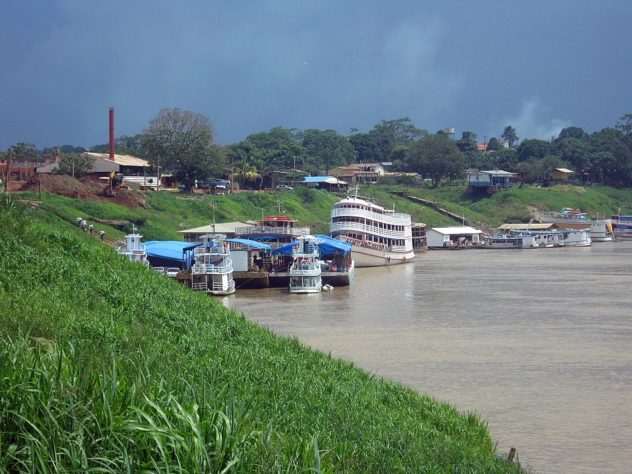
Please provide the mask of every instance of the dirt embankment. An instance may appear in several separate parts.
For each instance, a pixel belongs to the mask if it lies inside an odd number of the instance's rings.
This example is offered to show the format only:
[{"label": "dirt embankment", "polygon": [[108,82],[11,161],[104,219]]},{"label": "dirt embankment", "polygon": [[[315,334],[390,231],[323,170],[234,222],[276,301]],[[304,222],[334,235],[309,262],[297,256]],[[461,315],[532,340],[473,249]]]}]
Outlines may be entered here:
[{"label": "dirt embankment", "polygon": [[78,179],[65,175],[58,175],[40,174],[33,177],[29,183],[21,191],[39,192],[40,188],[42,192],[47,192],[70,197],[98,201],[107,201],[133,208],[140,208],[145,207],[145,199],[142,191],[126,189],[117,189],[114,197],[105,197],[104,192],[105,184],[88,178]]}]

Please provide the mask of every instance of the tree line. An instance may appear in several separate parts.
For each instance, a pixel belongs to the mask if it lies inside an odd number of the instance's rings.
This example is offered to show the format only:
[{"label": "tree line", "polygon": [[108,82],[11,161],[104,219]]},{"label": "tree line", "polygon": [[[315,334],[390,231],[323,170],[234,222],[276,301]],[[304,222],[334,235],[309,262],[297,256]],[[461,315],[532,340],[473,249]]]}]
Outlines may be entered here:
[{"label": "tree line", "polygon": [[[577,179],[582,182],[624,187],[632,187],[632,114],[624,114],[614,125],[590,134],[578,127],[564,128],[557,137],[547,140],[527,138],[520,141],[517,130],[508,124],[498,138],[492,137],[481,147],[474,132],[464,131],[459,139],[442,130],[432,133],[416,127],[409,118],[382,121],[366,133],[353,129],[346,136],[334,130],[274,128],[265,132],[254,133],[237,143],[221,146],[215,142],[215,132],[210,119],[200,114],[176,108],[168,108],[160,111],[139,135],[117,137],[116,152],[146,158],[158,172],[170,172],[187,189],[191,189],[196,181],[204,181],[211,177],[234,179],[249,187],[260,186],[263,174],[276,170],[282,170],[298,176],[328,174],[333,167],[359,163],[391,163],[390,170],[417,173],[436,187],[447,180],[463,179],[466,168],[497,169],[519,173],[524,182],[545,180],[554,168],[564,167],[575,171]],[[0,152],[0,158],[6,160],[37,160],[55,153],[61,157],[59,173],[80,175],[91,166],[90,159],[83,155],[85,149],[69,145],[38,150],[28,143],[17,143],[4,152]],[[90,151],[107,152],[108,144],[93,146]]]}]

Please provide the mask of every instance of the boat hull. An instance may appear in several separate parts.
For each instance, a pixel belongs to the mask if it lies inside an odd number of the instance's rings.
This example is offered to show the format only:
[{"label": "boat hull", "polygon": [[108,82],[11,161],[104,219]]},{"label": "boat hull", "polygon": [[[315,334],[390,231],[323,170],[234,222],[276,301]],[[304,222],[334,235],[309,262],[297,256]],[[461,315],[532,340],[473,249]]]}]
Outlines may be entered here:
[{"label": "boat hull", "polygon": [[413,250],[406,252],[392,252],[369,248],[353,245],[352,250],[352,257],[356,268],[360,268],[384,266],[396,265],[410,262],[415,258],[415,254]]}]

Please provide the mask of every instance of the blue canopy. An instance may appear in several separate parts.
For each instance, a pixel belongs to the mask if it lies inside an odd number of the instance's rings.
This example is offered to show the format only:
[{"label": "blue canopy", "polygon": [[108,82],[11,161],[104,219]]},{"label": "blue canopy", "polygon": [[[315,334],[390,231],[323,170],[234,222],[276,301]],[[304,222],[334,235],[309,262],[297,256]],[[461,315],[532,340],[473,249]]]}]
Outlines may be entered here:
[{"label": "blue canopy", "polygon": [[321,256],[330,255],[337,253],[341,253],[346,256],[351,252],[352,246],[351,244],[328,236],[320,234],[316,236],[319,242],[319,248]]},{"label": "blue canopy", "polygon": [[297,241],[291,241],[293,242],[288,243],[273,250],[272,251],[272,255],[292,255],[292,249],[297,245]]},{"label": "blue canopy", "polygon": [[257,241],[247,239],[237,238],[226,239],[227,243],[228,242],[238,243],[248,247],[259,249],[267,250],[267,251],[271,250],[271,245],[267,244]]},{"label": "blue canopy", "polygon": [[[318,242],[320,257],[323,258],[337,253],[347,256],[351,251],[352,245],[346,242],[341,241],[325,235],[316,235]],[[294,241],[277,248],[272,251],[272,255],[292,255],[292,248],[298,243]]]},{"label": "blue canopy", "polygon": [[203,244],[199,242],[165,241],[147,241],[145,247],[148,258],[152,264],[172,263],[186,269],[190,268],[191,258],[192,249]]}]

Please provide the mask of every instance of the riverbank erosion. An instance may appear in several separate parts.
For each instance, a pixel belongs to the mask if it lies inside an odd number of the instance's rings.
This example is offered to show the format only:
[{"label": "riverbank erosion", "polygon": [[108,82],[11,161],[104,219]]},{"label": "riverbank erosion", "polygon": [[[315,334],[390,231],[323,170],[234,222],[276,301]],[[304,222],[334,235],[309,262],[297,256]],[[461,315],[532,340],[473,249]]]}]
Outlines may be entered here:
[{"label": "riverbank erosion", "polygon": [[307,348],[297,340],[278,337],[203,295],[197,294],[143,267],[126,261],[64,221],[39,220],[39,208],[27,210],[3,197],[0,201],[0,372],[3,382],[0,426],[2,471],[82,471],[119,472],[137,470],[192,472],[265,472],[314,470],[323,472],[520,472],[518,465],[499,461],[485,424],[473,414],[460,414],[453,408],[392,382],[381,380],[346,362]]}]

